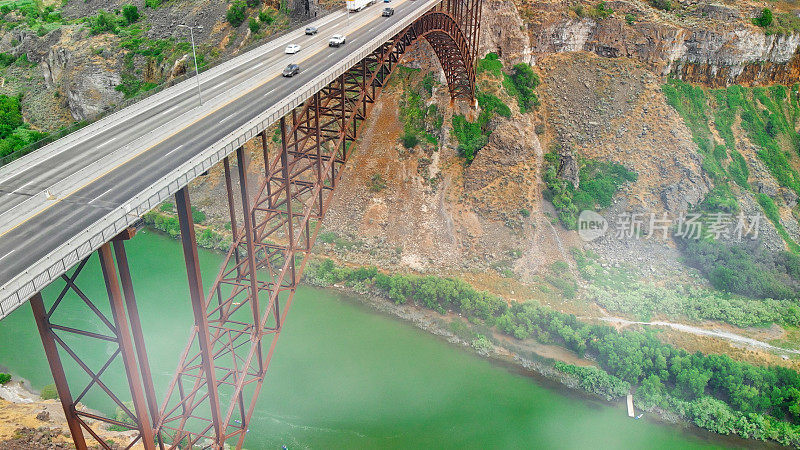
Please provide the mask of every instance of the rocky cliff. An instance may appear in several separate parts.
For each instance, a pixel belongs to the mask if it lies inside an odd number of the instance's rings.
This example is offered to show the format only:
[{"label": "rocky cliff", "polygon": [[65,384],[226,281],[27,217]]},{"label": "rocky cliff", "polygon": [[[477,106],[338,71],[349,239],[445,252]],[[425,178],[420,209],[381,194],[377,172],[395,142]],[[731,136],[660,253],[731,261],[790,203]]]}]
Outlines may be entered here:
[{"label": "rocky cliff", "polygon": [[[517,8],[525,19],[531,55],[537,57],[551,53],[586,51],[606,57],[627,57],[642,61],[657,75],[673,75],[687,81],[700,82],[710,85],[792,83],[798,79],[800,60],[800,31],[790,27],[776,31],[766,30],[751,23],[751,19],[760,13],[756,2],[671,2],[676,6],[669,12],[656,9],[647,2],[635,0],[618,0],[605,2],[605,8],[614,12],[607,16],[596,11],[598,3],[547,0],[534,2],[517,1]],[[789,20],[800,12],[789,3],[781,14]],[[517,24],[508,24],[509,29]]]}]

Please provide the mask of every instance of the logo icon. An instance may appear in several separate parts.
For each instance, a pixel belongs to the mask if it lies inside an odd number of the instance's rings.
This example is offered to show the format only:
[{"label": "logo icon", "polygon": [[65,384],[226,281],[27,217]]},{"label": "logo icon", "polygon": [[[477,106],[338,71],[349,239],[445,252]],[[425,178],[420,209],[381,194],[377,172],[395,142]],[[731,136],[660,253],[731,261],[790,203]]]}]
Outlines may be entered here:
[{"label": "logo icon", "polygon": [[602,215],[590,210],[582,210],[578,218],[578,234],[584,241],[591,242],[605,235],[608,229],[608,222]]}]

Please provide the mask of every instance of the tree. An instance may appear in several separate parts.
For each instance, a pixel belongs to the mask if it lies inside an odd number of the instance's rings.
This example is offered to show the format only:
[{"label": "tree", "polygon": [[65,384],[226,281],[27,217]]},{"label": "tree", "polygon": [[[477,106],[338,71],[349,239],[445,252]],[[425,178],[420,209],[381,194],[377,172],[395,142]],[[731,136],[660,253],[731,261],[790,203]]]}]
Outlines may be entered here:
[{"label": "tree", "polygon": [[246,15],[246,5],[244,1],[238,0],[233,2],[233,3],[227,11],[226,18],[233,27],[237,28],[244,22]]},{"label": "tree", "polygon": [[0,385],[3,385],[8,383],[11,379],[12,378],[10,374],[4,373],[0,373]]},{"label": "tree", "polygon": [[127,26],[136,22],[140,19],[140,15],[137,7],[133,4],[129,4],[122,7],[122,14]]},{"label": "tree", "polygon": [[260,29],[260,25],[258,21],[254,18],[252,16],[249,20],[249,24],[248,24],[250,32],[253,34],[257,33]]}]

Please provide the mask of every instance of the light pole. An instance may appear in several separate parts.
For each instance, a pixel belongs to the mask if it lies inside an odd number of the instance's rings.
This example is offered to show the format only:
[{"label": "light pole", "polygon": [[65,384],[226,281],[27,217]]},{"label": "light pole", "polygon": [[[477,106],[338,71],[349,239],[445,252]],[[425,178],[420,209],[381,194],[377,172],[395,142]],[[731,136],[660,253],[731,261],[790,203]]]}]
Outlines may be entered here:
[{"label": "light pole", "polygon": [[197,88],[200,105],[202,105],[202,95],[201,91],[199,75],[200,75],[200,70],[197,62],[195,46],[193,35],[193,30],[196,29],[201,30],[203,29],[202,25],[194,26],[190,26],[183,24],[179,24],[178,27],[181,28],[189,28],[190,32],[192,47],[194,63],[196,71]]},{"label": "light pole", "polygon": [[346,29],[345,36],[349,36],[350,26],[350,12],[347,4],[348,0],[345,0],[345,11],[347,19],[347,24]]}]

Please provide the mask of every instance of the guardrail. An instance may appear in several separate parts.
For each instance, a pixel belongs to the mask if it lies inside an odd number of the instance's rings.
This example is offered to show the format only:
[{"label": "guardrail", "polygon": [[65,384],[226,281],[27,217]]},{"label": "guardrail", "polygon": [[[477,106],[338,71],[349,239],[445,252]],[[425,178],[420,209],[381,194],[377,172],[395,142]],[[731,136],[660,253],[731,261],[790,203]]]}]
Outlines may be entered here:
[{"label": "guardrail", "polygon": [[113,210],[78,234],[70,238],[54,250],[0,288],[0,320],[68,270],[75,264],[88,256],[103,244],[140,219],[145,213],[173,195],[238,148],[256,136],[333,81],[390,39],[400,31],[406,28],[442,0],[427,0],[410,14],[400,19],[396,26],[382,32],[332,67],[326,70],[282,100],[176,168],[168,174]]}]

